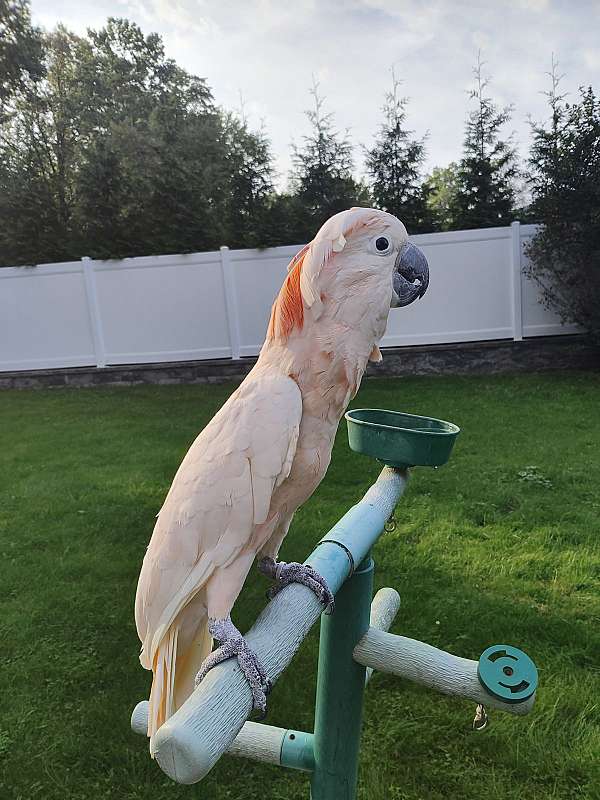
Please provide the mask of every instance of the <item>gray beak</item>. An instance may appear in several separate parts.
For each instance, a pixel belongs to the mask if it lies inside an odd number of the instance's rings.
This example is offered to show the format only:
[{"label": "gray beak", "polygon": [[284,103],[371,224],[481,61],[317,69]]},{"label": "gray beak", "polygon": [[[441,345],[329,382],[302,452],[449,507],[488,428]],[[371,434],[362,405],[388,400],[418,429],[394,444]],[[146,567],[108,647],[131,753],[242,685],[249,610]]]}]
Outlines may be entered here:
[{"label": "gray beak", "polygon": [[395,263],[393,277],[393,288],[396,296],[391,304],[396,307],[405,307],[424,295],[428,287],[429,281],[429,270],[428,263],[422,251],[411,243],[407,243],[398,256]]}]

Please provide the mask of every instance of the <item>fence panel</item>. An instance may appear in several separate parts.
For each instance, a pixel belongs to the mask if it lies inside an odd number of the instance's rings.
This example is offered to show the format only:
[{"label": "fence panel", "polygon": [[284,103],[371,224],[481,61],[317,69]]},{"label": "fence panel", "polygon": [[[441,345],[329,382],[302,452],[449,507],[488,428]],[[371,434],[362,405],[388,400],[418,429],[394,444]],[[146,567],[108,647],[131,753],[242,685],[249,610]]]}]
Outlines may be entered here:
[{"label": "fence panel", "polygon": [[123,261],[95,262],[95,278],[106,353],[106,364],[147,363],[231,357],[231,347],[228,328],[220,253],[195,254],[127,259]]},{"label": "fence panel", "polygon": [[521,246],[522,286],[523,330],[524,337],[555,335],[574,333],[578,331],[577,326],[573,325],[563,325],[558,314],[551,310],[544,307],[541,301],[541,294],[535,282],[528,278],[524,272],[528,263],[526,252],[526,246],[535,233],[536,225],[521,225]]},{"label": "fence panel", "polygon": [[[103,262],[90,260],[32,267],[0,269],[0,371],[79,366],[182,361],[257,355],[263,342],[272,303],[285,276],[288,263],[302,245],[263,250],[230,250],[224,246],[217,252],[135,258]],[[535,232],[535,226],[514,224],[510,227],[420,235],[410,238],[424,250],[430,264],[431,282],[425,300],[400,310],[392,310],[382,346],[401,346],[526,337],[577,332],[575,326],[562,326],[558,317],[540,304],[537,286],[522,274],[527,261],[524,248]]]},{"label": "fence panel", "polygon": [[302,245],[296,246],[280,247],[262,251],[254,250],[231,250],[231,257],[236,293],[241,347],[240,356],[252,356],[258,354],[264,340],[272,304],[287,273],[287,266],[295,254],[301,249]]},{"label": "fence panel", "polygon": [[86,295],[86,289],[83,270],[81,262],[67,262],[60,264],[0,269],[0,370],[5,371],[94,365],[96,361],[92,327]]},{"label": "fence panel", "polygon": [[396,346],[496,339],[512,337],[512,300],[509,265],[510,228],[494,228],[483,231],[467,231],[415,236],[410,239],[421,248],[428,259],[430,270],[430,286],[424,300],[415,302],[409,307],[391,311],[386,333],[382,346]]}]

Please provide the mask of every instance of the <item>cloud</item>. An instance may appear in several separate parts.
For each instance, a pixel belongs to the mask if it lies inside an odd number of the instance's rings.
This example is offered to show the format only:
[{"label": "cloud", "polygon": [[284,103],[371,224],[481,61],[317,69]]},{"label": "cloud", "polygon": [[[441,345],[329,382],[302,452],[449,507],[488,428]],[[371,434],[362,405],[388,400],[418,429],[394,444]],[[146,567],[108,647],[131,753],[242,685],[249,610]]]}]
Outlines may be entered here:
[{"label": "cloud", "polygon": [[99,27],[108,15],[124,15],[136,21],[146,32],[157,31],[163,36],[167,53],[185,68],[207,79],[218,102],[229,108],[239,108],[241,92],[250,122],[258,127],[264,119],[283,181],[290,166],[290,140],[300,141],[308,126],[304,111],[312,102],[308,91],[315,74],[339,130],[350,129],[359,164],[362,159],[360,145],[370,144],[381,120],[381,107],[390,83],[391,64],[403,82],[402,91],[410,98],[407,121],[419,136],[429,131],[427,166],[443,165],[460,157],[473,68],[479,48],[491,79],[489,90],[500,105],[514,104],[514,114],[506,133],[514,130],[525,154],[529,136],[527,113],[540,120],[548,116],[541,90],[546,87],[552,52],[560,59],[560,71],[567,73],[562,87],[573,94],[579,84],[598,83],[597,24],[600,16],[597,3],[568,3],[557,0],[514,0],[504,5],[481,0],[306,0],[104,0],[32,0],[33,19],[49,27],[60,21],[81,32],[89,25]]},{"label": "cloud", "polygon": [[125,0],[130,14],[125,15],[142,19],[151,27],[160,26],[158,32],[166,30],[177,32],[185,37],[212,35],[216,33],[214,25],[209,15],[205,12],[204,3],[190,3],[183,0]]}]

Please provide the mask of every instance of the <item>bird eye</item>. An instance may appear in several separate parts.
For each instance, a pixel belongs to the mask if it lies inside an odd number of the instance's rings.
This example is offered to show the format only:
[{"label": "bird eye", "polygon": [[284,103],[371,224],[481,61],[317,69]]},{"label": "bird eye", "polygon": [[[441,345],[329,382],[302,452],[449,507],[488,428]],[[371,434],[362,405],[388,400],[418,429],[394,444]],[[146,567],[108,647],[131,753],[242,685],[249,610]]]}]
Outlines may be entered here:
[{"label": "bird eye", "polygon": [[381,254],[386,254],[391,248],[389,239],[383,236],[379,236],[375,241],[375,249]]}]

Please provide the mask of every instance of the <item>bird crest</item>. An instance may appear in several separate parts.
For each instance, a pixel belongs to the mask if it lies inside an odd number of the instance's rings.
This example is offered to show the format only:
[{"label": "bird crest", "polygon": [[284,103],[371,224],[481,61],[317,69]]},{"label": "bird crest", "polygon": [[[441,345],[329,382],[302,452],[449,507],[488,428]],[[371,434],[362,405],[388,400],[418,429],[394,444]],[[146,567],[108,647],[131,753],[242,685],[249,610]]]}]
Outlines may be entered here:
[{"label": "bird crest", "polygon": [[335,215],[323,224],[313,241],[303,247],[294,257],[288,266],[288,274],[273,305],[266,339],[280,339],[285,341],[294,329],[302,330],[304,320],[304,308],[311,308],[314,319],[318,319],[322,311],[322,296],[317,282],[323,270],[335,255],[343,250],[349,236],[358,229],[379,222],[386,213],[372,208],[354,207]]}]

